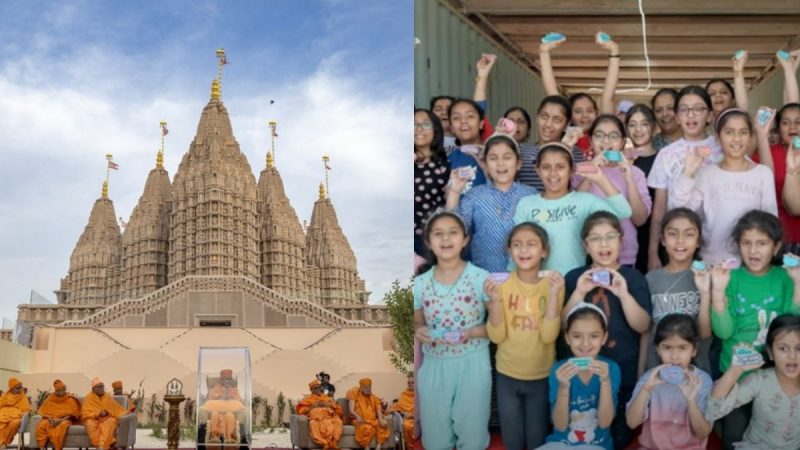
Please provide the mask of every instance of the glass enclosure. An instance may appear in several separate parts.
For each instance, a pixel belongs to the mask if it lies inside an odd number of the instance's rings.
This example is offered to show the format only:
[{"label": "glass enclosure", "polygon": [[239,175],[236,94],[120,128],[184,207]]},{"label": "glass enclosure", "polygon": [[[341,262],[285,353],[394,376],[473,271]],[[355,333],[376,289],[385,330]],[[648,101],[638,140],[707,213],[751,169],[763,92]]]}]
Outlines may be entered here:
[{"label": "glass enclosure", "polygon": [[231,450],[237,447],[248,450],[251,445],[251,373],[249,349],[242,347],[201,347],[198,352],[197,387],[197,448],[212,450]]}]

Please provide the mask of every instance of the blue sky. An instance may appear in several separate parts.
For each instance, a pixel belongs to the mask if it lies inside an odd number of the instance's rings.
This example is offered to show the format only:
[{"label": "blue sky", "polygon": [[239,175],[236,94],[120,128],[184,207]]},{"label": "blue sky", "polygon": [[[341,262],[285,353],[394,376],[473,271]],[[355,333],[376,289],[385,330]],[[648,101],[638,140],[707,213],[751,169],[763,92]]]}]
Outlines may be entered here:
[{"label": "blue sky", "polygon": [[0,317],[16,318],[16,304],[27,301],[31,288],[49,297],[67,271],[69,256],[82,231],[105,175],[105,153],[111,152],[122,168],[112,175],[110,194],[118,215],[127,220],[138,199],[160,143],[159,120],[169,122],[165,166],[172,177],[195,132],[200,113],[208,100],[211,80],[216,76],[215,48],[224,47],[231,63],[223,68],[223,100],[231,116],[234,133],[257,178],[263,168],[269,133],[266,121],[278,120],[277,163],[288,195],[301,221],[309,218],[322,176],[321,154],[331,155],[331,197],[343,228],[357,256],[359,272],[372,292],[371,302],[379,301],[394,279],[406,280],[411,274],[411,231],[410,172],[406,148],[411,139],[410,118],[413,106],[412,31],[412,1],[175,1],[153,2],[87,1],[52,2],[6,1],[0,3],[0,130],[4,137],[0,154]]}]

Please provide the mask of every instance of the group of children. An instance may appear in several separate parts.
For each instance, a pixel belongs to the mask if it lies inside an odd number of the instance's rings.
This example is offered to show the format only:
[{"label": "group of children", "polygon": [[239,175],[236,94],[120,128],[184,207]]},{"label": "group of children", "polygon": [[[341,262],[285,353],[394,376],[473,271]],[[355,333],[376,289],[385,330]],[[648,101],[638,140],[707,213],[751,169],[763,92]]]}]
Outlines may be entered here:
[{"label": "group of children", "polygon": [[[754,122],[746,111],[746,96],[723,81],[656,93],[651,104],[630,106],[623,120],[608,111],[609,96],[604,94],[602,115],[589,95],[545,97],[537,111],[538,143],[526,143],[532,124],[528,113],[519,106],[508,111],[493,133],[487,131],[485,85],[494,58],[485,54],[480,61],[474,99],[452,99],[446,111],[447,125],[457,141],[445,146],[443,122],[435,113],[441,99],[434,99],[431,110],[415,110],[415,251],[428,257],[414,281],[415,336],[422,344],[424,360],[416,375],[423,443],[426,449],[487,448],[492,384],[489,342],[496,343],[496,395],[503,443],[508,449],[624,448],[632,442],[645,449],[705,449],[717,419],[725,447],[800,449],[800,272],[800,221],[791,214],[800,214],[800,142],[800,110],[795,73],[800,62],[800,51],[785,60],[787,103],[778,112],[768,109]],[[607,39],[601,45],[610,51],[609,77],[617,77],[619,48]],[[548,56],[542,58],[544,86],[554,84]],[[746,52],[733,59],[737,80]],[[543,57],[559,43],[542,43]],[[775,144],[769,144],[772,125],[778,124]]]}]

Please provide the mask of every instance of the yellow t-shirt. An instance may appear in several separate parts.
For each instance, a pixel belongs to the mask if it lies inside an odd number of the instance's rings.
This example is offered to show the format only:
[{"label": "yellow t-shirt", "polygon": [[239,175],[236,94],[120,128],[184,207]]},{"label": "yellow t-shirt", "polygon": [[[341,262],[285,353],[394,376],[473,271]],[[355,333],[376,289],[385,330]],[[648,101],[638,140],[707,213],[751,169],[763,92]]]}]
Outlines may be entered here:
[{"label": "yellow t-shirt", "polygon": [[497,326],[492,326],[491,321],[487,322],[487,330],[490,340],[498,345],[496,357],[498,372],[510,377],[521,380],[537,380],[547,378],[555,357],[555,343],[560,331],[560,310],[564,302],[564,288],[559,292],[557,301],[558,309],[555,319],[545,320],[545,315],[549,298],[550,283],[548,279],[542,279],[536,284],[523,283],[514,271],[509,278],[499,287],[503,309],[503,322]]}]

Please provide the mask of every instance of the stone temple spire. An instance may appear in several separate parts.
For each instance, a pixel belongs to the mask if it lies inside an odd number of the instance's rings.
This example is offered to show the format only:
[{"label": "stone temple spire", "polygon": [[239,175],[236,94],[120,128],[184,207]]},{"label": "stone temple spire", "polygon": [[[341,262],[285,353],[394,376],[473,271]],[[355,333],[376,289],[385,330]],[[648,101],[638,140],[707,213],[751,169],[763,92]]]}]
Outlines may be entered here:
[{"label": "stone temple spire", "polygon": [[90,214],[88,222],[71,255],[68,273],[62,281],[59,302],[71,304],[92,305],[101,305],[114,303],[118,296],[119,269],[121,260],[121,236],[113,203],[108,197],[108,185],[106,180],[103,186],[101,197],[96,200]]},{"label": "stone temple spire", "polygon": [[284,191],[284,186],[279,172],[274,166],[271,151],[267,156],[267,167],[261,172],[258,184],[258,213],[260,236],[261,283],[272,289],[292,297],[301,296],[301,292],[306,289],[304,259],[305,236],[296,213]]},{"label": "stone temple spire", "polygon": [[163,151],[158,151],[156,166],[150,171],[145,184],[144,191],[132,213],[123,235],[123,261],[121,275],[121,298],[137,298],[159,289],[167,284],[167,262],[169,246],[169,214],[172,195],[168,172],[163,168]]},{"label": "stone temple spire", "polygon": [[194,139],[180,164],[173,181],[173,192],[170,224],[168,278],[171,282],[188,275],[242,275],[260,281],[257,217],[257,191],[256,182],[249,164],[233,134],[229,116],[217,90],[203,110]]},{"label": "stone temple spire", "polygon": [[305,256],[306,264],[319,270],[311,270],[312,276],[311,284],[320,292],[322,306],[354,305],[361,303],[359,293],[364,293],[364,282],[358,276],[355,255],[339,224],[337,216],[330,199],[325,196],[324,186],[320,185],[320,195],[313,208],[311,220],[306,233],[306,248]]}]

